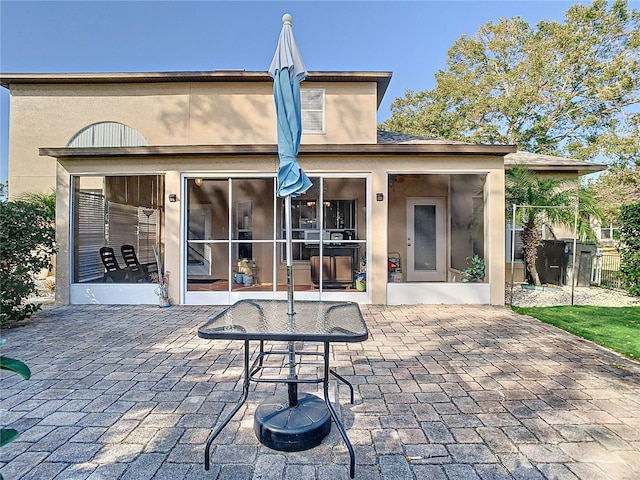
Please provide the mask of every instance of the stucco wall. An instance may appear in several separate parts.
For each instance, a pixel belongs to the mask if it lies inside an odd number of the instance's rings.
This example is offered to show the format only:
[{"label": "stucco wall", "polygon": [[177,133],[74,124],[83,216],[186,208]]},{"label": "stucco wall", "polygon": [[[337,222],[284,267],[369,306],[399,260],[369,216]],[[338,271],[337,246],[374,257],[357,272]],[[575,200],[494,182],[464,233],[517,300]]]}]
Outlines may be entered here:
[{"label": "stucco wall", "polygon": [[[105,121],[118,122],[128,125],[140,133],[151,146],[171,145],[276,144],[276,127],[272,85],[266,82],[219,83],[213,82],[178,83],[71,85],[15,85],[11,87],[10,116],[9,183],[11,197],[25,191],[47,191],[55,186],[55,159],[39,156],[38,147],[64,147],[74,134],[90,124]],[[376,144],[376,83],[340,83],[304,82],[302,88],[325,88],[326,134],[303,135],[302,144]]]}]

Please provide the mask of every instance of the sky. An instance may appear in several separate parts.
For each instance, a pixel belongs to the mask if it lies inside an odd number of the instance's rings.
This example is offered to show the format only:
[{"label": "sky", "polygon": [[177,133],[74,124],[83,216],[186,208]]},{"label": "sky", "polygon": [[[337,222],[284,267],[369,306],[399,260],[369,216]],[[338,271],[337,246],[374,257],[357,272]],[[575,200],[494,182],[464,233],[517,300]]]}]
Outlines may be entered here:
[{"label": "sky", "polygon": [[[390,116],[390,103],[408,90],[418,91],[435,87],[435,72],[446,68],[447,51],[461,35],[471,36],[486,22],[517,16],[534,25],[542,19],[563,21],[565,10],[578,1],[544,0],[482,0],[344,1],[340,0],[258,1],[241,0],[229,1],[202,0],[198,1],[121,1],[62,1],[0,0],[0,73],[134,72],[209,71],[220,69],[243,69],[247,71],[267,71],[273,56],[285,12],[293,15],[293,31],[308,71],[391,71],[393,76],[378,113],[378,123]],[[9,113],[9,95],[7,89],[0,87],[0,183],[7,180]],[[59,147],[65,145],[38,145],[38,147]]]}]

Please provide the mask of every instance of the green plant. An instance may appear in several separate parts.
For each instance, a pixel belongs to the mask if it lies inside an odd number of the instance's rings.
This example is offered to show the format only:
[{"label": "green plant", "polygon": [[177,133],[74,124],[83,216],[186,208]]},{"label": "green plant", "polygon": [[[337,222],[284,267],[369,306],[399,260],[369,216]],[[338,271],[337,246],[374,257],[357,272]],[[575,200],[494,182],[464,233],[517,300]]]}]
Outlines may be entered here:
[{"label": "green plant", "polygon": [[[0,369],[7,370],[19,374],[23,379],[27,380],[30,378],[31,374],[29,367],[24,363],[18,360],[0,355]],[[15,429],[7,428],[0,428],[0,447],[1,447],[13,441],[19,437],[19,433]],[[5,339],[0,339],[0,346],[5,343]],[[0,474],[0,480],[3,478]]]},{"label": "green plant", "polygon": [[629,293],[636,296],[640,296],[640,203],[625,205],[621,207],[621,213],[619,221],[620,225],[621,241],[619,248],[621,259],[619,274],[622,280],[623,288]]},{"label": "green plant", "polygon": [[47,213],[47,216],[51,222],[55,222],[56,202],[56,193],[54,189],[51,189],[48,193],[32,192],[25,192],[17,196],[16,200],[22,201],[30,204],[39,205],[45,208]]},{"label": "green plant", "polygon": [[44,268],[51,268],[50,260],[55,251],[55,230],[49,209],[40,203],[33,203],[22,201],[1,201],[0,207],[0,324],[24,319],[40,309],[42,305],[24,302],[36,290],[35,275]]},{"label": "green plant", "polygon": [[467,257],[467,263],[468,267],[461,272],[462,274],[461,278],[463,282],[480,282],[484,280],[485,274],[485,263],[483,259],[477,255],[473,255],[471,258]]}]

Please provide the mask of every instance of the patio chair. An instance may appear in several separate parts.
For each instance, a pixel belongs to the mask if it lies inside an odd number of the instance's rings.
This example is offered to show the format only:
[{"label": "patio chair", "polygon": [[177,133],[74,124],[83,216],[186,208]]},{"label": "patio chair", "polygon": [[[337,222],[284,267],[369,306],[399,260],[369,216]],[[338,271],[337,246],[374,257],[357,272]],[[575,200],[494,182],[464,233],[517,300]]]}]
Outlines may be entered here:
[{"label": "patio chair", "polygon": [[133,282],[151,282],[148,268],[140,263],[135,252],[135,248],[131,245],[126,244],[121,246],[121,253],[129,272],[130,277]]},{"label": "patio chair", "polygon": [[103,282],[125,282],[129,280],[129,278],[127,269],[122,269],[118,263],[113,248],[104,246],[100,250],[100,256],[104,266],[105,270],[103,278]]}]

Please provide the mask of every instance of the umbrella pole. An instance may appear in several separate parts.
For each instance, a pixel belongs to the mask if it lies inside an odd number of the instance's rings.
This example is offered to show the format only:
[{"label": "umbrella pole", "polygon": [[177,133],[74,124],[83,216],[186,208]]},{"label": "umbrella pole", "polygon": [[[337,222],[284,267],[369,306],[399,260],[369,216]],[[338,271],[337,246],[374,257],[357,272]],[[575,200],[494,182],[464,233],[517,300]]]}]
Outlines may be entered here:
[{"label": "umbrella pole", "polygon": [[[285,223],[286,245],[287,292],[287,306],[288,304],[287,314],[290,326],[295,322],[294,300],[294,281],[293,277],[292,240],[291,195],[285,196]],[[289,357],[289,380],[293,380],[297,379],[296,370],[296,364],[295,345],[293,341],[289,341],[288,345]],[[297,383],[288,383],[288,398],[290,407],[295,407],[298,403]]]}]

